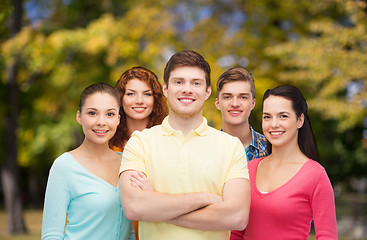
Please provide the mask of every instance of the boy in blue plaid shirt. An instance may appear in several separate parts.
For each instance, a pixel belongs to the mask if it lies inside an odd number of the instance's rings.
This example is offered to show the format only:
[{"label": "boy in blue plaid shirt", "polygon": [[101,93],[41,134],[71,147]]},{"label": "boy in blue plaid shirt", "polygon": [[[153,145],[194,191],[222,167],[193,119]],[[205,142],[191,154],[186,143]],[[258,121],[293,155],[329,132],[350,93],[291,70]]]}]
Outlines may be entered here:
[{"label": "boy in blue plaid shirt", "polygon": [[265,136],[255,131],[250,125],[248,119],[252,110],[255,106],[255,91],[254,80],[250,73],[245,69],[241,67],[235,67],[237,68],[232,68],[224,72],[219,78],[217,84],[217,97],[215,100],[216,107],[221,111],[222,117],[222,130],[227,133],[233,136],[238,137],[246,150],[247,158],[248,161],[268,155],[266,148],[266,140]]}]

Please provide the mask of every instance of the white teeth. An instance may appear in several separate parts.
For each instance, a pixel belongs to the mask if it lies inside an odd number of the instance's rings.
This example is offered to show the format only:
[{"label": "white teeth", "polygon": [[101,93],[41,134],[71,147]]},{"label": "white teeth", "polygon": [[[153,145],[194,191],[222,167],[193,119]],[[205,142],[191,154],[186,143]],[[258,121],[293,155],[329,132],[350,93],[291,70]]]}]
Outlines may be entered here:
[{"label": "white teeth", "polygon": [[108,132],[106,131],[108,130],[104,131],[92,130],[97,133],[102,134]]},{"label": "white teeth", "polygon": [[284,132],[271,132],[271,135],[280,135]]},{"label": "white teeth", "polygon": [[236,113],[234,114],[241,113],[241,111],[240,111],[229,111],[232,113]]},{"label": "white teeth", "polygon": [[193,102],[193,100],[191,99],[180,99],[181,102]]},{"label": "white teeth", "polygon": [[132,109],[139,111],[142,111],[146,108],[142,107],[136,107]]}]

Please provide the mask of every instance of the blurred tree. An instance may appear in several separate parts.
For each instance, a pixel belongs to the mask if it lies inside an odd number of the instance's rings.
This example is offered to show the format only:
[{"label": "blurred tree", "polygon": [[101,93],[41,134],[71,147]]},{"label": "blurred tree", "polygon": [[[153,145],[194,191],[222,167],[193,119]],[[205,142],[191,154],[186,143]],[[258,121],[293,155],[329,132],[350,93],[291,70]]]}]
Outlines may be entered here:
[{"label": "blurred tree", "polygon": [[[171,17],[160,11],[160,7],[152,7],[145,4],[136,5],[132,4],[128,13],[120,17],[115,17],[111,14],[106,14],[91,22],[86,28],[68,29],[60,29],[51,33],[45,33],[41,22],[36,26],[26,26],[15,38],[3,43],[1,50],[6,66],[10,64],[16,56],[20,56],[19,69],[17,84],[20,90],[20,107],[19,120],[20,124],[17,129],[18,149],[19,156],[18,161],[21,166],[27,168],[28,178],[27,185],[28,193],[38,204],[42,202],[37,196],[43,196],[48,170],[56,156],[78,145],[82,139],[81,132],[75,119],[75,115],[78,108],[80,92],[87,86],[96,82],[106,82],[114,85],[121,73],[128,68],[137,65],[142,65],[153,70],[161,69],[165,59],[163,53],[167,42],[172,40],[172,28],[167,20]],[[143,11],[145,15],[137,18]]]},{"label": "blurred tree", "polygon": [[[10,234],[21,233],[25,232],[26,230],[23,219],[23,209],[19,184],[20,171],[17,162],[18,154],[16,130],[18,126],[18,111],[19,107],[18,100],[18,91],[17,78],[19,66],[18,57],[15,57],[5,68],[6,79],[5,83],[5,87],[7,95],[6,104],[6,108],[5,129],[3,137],[5,137],[5,156],[2,164],[1,177],[5,201],[5,207],[8,214],[7,226],[7,230]],[[14,38],[21,28],[21,22],[23,14],[22,0],[14,0],[12,3],[13,12],[11,18],[10,31],[10,38]],[[9,7],[6,2],[1,4],[7,8]],[[5,14],[8,11],[4,11]]]},{"label": "blurred tree", "polygon": [[[154,71],[162,79],[164,65],[172,53],[186,49],[196,50],[208,60],[212,68],[212,79],[213,94],[205,104],[204,113],[211,125],[220,129],[221,121],[220,114],[214,105],[216,81],[221,73],[231,67],[244,66],[254,75],[256,83],[257,105],[250,120],[255,129],[261,130],[261,99],[264,91],[279,84],[290,83],[299,87],[310,102],[311,113],[322,159],[329,163],[326,168],[332,171],[334,179],[339,175],[345,177],[362,169],[365,150],[361,143],[361,120],[365,114],[365,107],[359,108],[357,103],[365,104],[365,90],[355,90],[361,86],[366,87],[364,69],[366,45],[364,38],[366,30],[363,22],[366,10],[361,7],[365,1],[319,0],[302,1],[258,0],[201,0],[195,1],[159,0],[145,1],[141,0],[63,1],[27,0],[29,22],[16,36],[1,44],[0,66],[10,67],[18,59],[18,71],[16,84],[20,92],[17,136],[19,165],[27,169],[29,189],[33,189],[34,195],[43,196],[48,170],[55,157],[79,144],[82,140],[82,133],[75,120],[80,94],[83,88],[95,82],[106,82],[113,85],[124,70],[136,65],[141,65]],[[3,84],[8,81],[4,67],[0,68]],[[1,102],[0,110],[9,108]],[[37,12],[34,17],[30,16],[29,11]],[[345,111],[338,106],[348,106]],[[334,138],[333,144],[325,144]],[[342,169],[340,163],[346,163]]]},{"label": "blurred tree", "polygon": [[[367,62],[367,6],[366,1],[356,1],[352,0],[344,1],[335,0],[334,7],[339,13],[338,17],[333,18],[325,16],[307,22],[309,33],[287,42],[266,48],[265,53],[277,59],[277,69],[273,74],[280,82],[293,84],[301,88],[307,97],[310,107],[314,113],[317,139],[320,153],[330,172],[335,180],[343,181],[353,176],[363,176],[367,170],[367,148],[362,144],[363,138],[363,121],[366,121],[367,111],[367,71],[365,70]],[[324,119],[323,123],[318,121]]]}]

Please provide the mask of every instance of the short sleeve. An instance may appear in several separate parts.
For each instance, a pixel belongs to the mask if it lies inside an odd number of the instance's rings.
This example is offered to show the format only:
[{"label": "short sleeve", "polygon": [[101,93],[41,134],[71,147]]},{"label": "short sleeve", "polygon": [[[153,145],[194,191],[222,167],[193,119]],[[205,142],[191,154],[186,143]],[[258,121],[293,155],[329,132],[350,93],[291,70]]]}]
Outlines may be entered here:
[{"label": "short sleeve", "polygon": [[238,140],[235,146],[232,157],[231,162],[231,163],[227,176],[226,181],[236,178],[244,178],[249,180],[249,175],[247,163],[247,158],[246,153],[243,146],[239,140]]},{"label": "short sleeve", "polygon": [[128,141],[124,149],[122,156],[122,161],[120,169],[120,175],[123,171],[130,170],[138,170],[143,172],[146,173],[146,156],[147,146],[143,144],[144,142],[142,138],[138,132],[134,132]]}]

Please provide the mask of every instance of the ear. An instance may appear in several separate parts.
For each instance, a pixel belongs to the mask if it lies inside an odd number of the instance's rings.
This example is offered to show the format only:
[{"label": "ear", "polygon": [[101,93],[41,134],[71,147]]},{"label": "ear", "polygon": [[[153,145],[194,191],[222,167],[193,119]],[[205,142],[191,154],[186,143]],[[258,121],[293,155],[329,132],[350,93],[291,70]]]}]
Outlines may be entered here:
[{"label": "ear", "polygon": [[216,98],[215,101],[215,105],[217,109],[221,111],[220,106],[220,104],[218,98]]},{"label": "ear", "polygon": [[76,115],[76,119],[79,124],[82,125],[81,116],[81,114],[79,110],[78,110]]},{"label": "ear", "polygon": [[162,85],[162,87],[163,93],[165,97],[168,97],[168,87],[166,83],[164,82]]},{"label": "ear", "polygon": [[206,91],[206,93],[205,100],[206,100],[210,97],[211,93],[211,86],[209,86]]},{"label": "ear", "polygon": [[303,125],[304,123],[304,114],[302,113],[300,117],[299,117],[297,121],[297,126],[299,130]]},{"label": "ear", "polygon": [[256,104],[256,99],[253,99],[251,105],[251,112],[253,110]]}]

